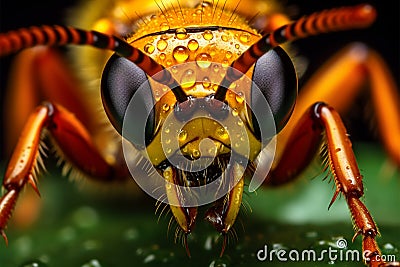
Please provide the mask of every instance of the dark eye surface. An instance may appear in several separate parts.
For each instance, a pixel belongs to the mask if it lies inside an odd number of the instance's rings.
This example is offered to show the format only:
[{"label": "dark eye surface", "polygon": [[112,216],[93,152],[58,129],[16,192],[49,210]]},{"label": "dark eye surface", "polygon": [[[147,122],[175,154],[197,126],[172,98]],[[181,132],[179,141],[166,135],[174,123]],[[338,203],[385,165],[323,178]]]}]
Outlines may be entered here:
[{"label": "dark eye surface", "polygon": [[[251,93],[251,101],[250,105],[252,110],[256,110],[262,114],[263,110],[257,110],[263,107],[260,100],[264,96],[269,104],[275,120],[276,132],[278,132],[283,129],[291,115],[294,107],[297,96],[297,75],[292,61],[286,52],[281,47],[276,47],[261,57],[255,64],[252,80],[258,87],[258,91],[256,88],[252,88]],[[267,127],[267,124],[264,125],[262,120],[258,122],[253,116],[253,125],[257,136],[260,136],[260,128]]]},{"label": "dark eye surface", "polygon": [[[123,127],[128,130],[129,135],[128,140],[137,145],[141,145],[144,143],[149,143],[153,135],[154,125],[154,99],[150,85],[145,72],[136,65],[130,61],[114,54],[107,63],[103,72],[101,84],[101,91],[103,104],[108,117],[113,125],[120,134],[122,133],[123,122],[131,124]],[[142,111],[137,113],[133,112],[129,112],[129,121],[124,120],[129,105],[134,95],[136,99],[134,109]],[[145,130],[141,127],[134,127],[138,125],[146,125]],[[149,114],[149,116],[143,116],[143,114]]]}]

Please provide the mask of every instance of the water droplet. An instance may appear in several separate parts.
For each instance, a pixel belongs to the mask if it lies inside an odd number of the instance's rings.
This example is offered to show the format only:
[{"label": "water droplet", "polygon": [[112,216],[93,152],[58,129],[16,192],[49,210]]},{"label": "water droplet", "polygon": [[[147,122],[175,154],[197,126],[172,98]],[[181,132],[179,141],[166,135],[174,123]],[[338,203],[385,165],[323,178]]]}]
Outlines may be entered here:
[{"label": "water droplet", "polygon": [[314,238],[318,237],[318,233],[315,231],[309,231],[311,232],[306,232],[305,235],[307,238]]},{"label": "water droplet", "polygon": [[200,16],[201,14],[202,16],[203,12],[201,8],[197,8],[199,9],[196,9],[195,13]]},{"label": "water droplet", "polygon": [[227,139],[229,137],[228,133],[225,129],[224,127],[220,127],[216,130],[216,134],[219,138],[223,139]]},{"label": "water droplet", "polygon": [[166,31],[170,29],[170,27],[168,23],[166,22],[164,22],[160,24],[161,31]]},{"label": "water droplet", "polygon": [[232,58],[233,54],[231,51],[227,51],[225,55],[226,58],[228,59]]},{"label": "water droplet", "polygon": [[209,252],[212,248],[212,243],[213,239],[212,241],[212,236],[208,236],[205,242],[204,247],[205,250],[209,250]]},{"label": "water droplet", "polygon": [[159,51],[163,51],[167,48],[168,44],[168,42],[163,39],[159,39],[161,40],[158,40],[157,44],[157,48]]},{"label": "water droplet", "polygon": [[211,64],[212,59],[210,55],[207,53],[201,53],[196,56],[196,63],[200,68],[204,69],[208,68]]},{"label": "water droplet", "polygon": [[234,116],[238,116],[239,113],[237,109],[236,108],[232,110],[232,115]]},{"label": "water droplet", "polygon": [[[167,180],[169,180],[172,176],[172,170],[170,169],[168,169],[163,172],[163,177]],[[171,184],[167,184],[170,185],[171,187]]]},{"label": "water droplet", "polygon": [[178,28],[177,30],[176,28],[175,34],[176,38],[180,40],[183,40],[187,38],[188,36],[187,32],[185,28]]},{"label": "water droplet", "polygon": [[387,243],[383,245],[383,248],[386,250],[394,250],[395,248],[391,243]]},{"label": "water droplet", "polygon": [[187,132],[186,130],[182,130],[179,132],[178,139],[179,137],[179,141],[185,141],[187,137]]},{"label": "water droplet", "polygon": [[170,105],[166,103],[164,105],[163,103],[162,110],[165,112],[169,111],[170,107]]},{"label": "water droplet", "polygon": [[244,101],[243,93],[242,92],[238,92],[235,97],[235,98],[237,102],[237,103],[242,104]]},{"label": "water droplet", "polygon": [[229,40],[229,36],[225,34],[224,33],[221,37],[221,39],[225,42],[227,42]]},{"label": "water droplet", "polygon": [[25,267],[43,267],[47,266],[46,264],[40,261],[36,260],[35,261],[29,262],[27,262],[20,266]]},{"label": "water droplet", "polygon": [[250,41],[251,37],[249,33],[243,32],[245,33],[240,34],[239,38],[240,42],[244,43],[242,44],[246,44]]},{"label": "water droplet", "polygon": [[210,87],[211,83],[209,78],[208,77],[204,77],[202,83],[202,84],[205,89]]},{"label": "water droplet", "polygon": [[149,263],[155,260],[156,258],[154,254],[149,254],[143,261],[143,263]]},{"label": "water droplet", "polygon": [[224,255],[223,257],[213,260],[210,264],[209,267],[226,267],[230,265],[231,265],[231,259]]},{"label": "water droplet", "polygon": [[86,250],[91,251],[96,250],[100,248],[100,243],[98,241],[94,240],[88,240],[83,243],[83,248]]},{"label": "water droplet", "polygon": [[130,228],[125,231],[124,236],[125,240],[134,240],[138,238],[139,234],[137,229],[133,228]]},{"label": "water droplet", "polygon": [[82,267],[101,267],[101,266],[100,262],[96,259],[93,259],[91,260],[87,263],[83,264]]},{"label": "water droplet", "polygon": [[151,44],[146,44],[144,47],[144,51],[149,54],[151,54],[155,51],[155,47]]},{"label": "water droplet", "polygon": [[196,77],[195,72],[191,69],[187,69],[182,76],[180,81],[181,85],[182,88],[185,89],[190,88],[194,86],[196,82]]},{"label": "water droplet", "polygon": [[171,69],[172,73],[176,74],[178,71],[178,67],[177,66],[173,66]]},{"label": "water droplet", "polygon": [[235,48],[238,49],[240,48],[240,45],[239,44],[235,44]]},{"label": "water droplet", "polygon": [[59,236],[62,241],[70,241],[75,239],[76,237],[76,230],[72,227],[69,226],[64,228],[60,231]]},{"label": "water droplet", "polygon": [[200,154],[201,155],[199,150],[195,149],[194,149],[192,153],[192,157],[195,159],[196,159],[200,158]]},{"label": "water droplet", "polygon": [[162,62],[163,61],[166,59],[166,54],[165,53],[161,53],[159,56],[159,58]]},{"label": "water droplet", "polygon": [[186,61],[189,57],[189,52],[187,48],[183,46],[178,46],[174,48],[173,52],[173,56],[177,62],[182,63]]},{"label": "water droplet", "polygon": [[205,40],[209,41],[213,39],[213,35],[212,31],[208,30],[205,30],[203,34],[202,35]]},{"label": "water droplet", "polygon": [[220,67],[218,67],[220,66],[216,64],[214,65],[213,66],[213,70],[215,73],[219,72]]},{"label": "water droplet", "polygon": [[188,49],[191,51],[196,51],[198,49],[199,45],[199,44],[196,40],[192,39],[188,42]]},{"label": "water droplet", "polygon": [[97,212],[92,208],[87,206],[84,206],[79,208],[74,212],[73,217],[75,224],[79,227],[84,228],[88,228],[93,227],[97,224],[99,220]]}]

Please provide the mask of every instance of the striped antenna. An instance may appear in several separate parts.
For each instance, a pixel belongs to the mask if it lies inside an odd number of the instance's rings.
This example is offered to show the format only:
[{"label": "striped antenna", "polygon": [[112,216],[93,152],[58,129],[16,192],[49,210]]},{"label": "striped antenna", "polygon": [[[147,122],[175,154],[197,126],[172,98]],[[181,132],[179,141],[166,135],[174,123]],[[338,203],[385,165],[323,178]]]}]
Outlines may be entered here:
[{"label": "striped antenna", "polygon": [[327,10],[315,13],[309,16],[303,17],[298,20],[283,26],[272,32],[265,35],[257,42],[251,46],[238,58],[232,63],[220,85],[215,94],[217,100],[224,101],[227,90],[231,83],[242,77],[258,59],[270,50],[281,44],[319,34],[360,28],[364,28],[373,23],[376,17],[376,11],[372,6],[364,4],[352,7],[346,7]]},{"label": "striped antenna", "polygon": [[183,102],[187,100],[187,96],[177,82],[167,70],[151,58],[138,49],[132,46],[123,40],[115,36],[105,34],[95,31],[87,31],[75,28],[56,25],[54,26],[46,26],[23,28],[15,31],[11,31],[0,35],[0,56],[4,56],[28,48],[40,45],[55,46],[61,46],[70,44],[83,45],[87,45],[106,50],[114,51],[120,56],[126,58],[137,65],[147,74],[157,81],[169,87],[174,94],[178,102]]}]

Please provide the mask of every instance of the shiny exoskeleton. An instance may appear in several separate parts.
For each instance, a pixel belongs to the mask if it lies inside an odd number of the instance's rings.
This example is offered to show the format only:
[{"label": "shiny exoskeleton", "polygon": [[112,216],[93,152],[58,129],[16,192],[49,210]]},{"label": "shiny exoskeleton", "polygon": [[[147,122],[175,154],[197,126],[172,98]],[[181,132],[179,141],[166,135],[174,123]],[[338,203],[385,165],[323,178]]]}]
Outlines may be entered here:
[{"label": "shiny exoskeleton", "polygon": [[[334,9],[316,13],[293,22],[280,13],[276,4],[264,6],[261,2],[248,0],[243,3],[231,1],[219,2],[204,1],[194,4],[181,2],[141,4],[135,1],[126,1],[111,8],[112,15],[96,19],[90,31],[64,26],[43,26],[17,30],[0,35],[0,56],[14,53],[23,49],[43,45],[51,46],[80,45],[92,46],[116,53],[101,56],[92,61],[95,76],[102,70],[101,82],[96,83],[98,98],[88,100],[75,98],[77,87],[67,82],[71,76],[64,68],[52,74],[46,67],[35,68],[36,75],[44,78],[41,85],[32,89],[49,99],[31,112],[7,168],[3,184],[5,192],[0,201],[0,232],[8,243],[4,230],[22,189],[29,182],[37,192],[35,169],[40,161],[40,134],[46,128],[64,159],[90,179],[107,182],[125,181],[135,169],[147,169],[139,176],[146,181],[160,176],[162,185],[150,182],[154,192],[160,189],[159,201],[168,203],[182,235],[188,253],[187,235],[193,231],[202,197],[194,188],[205,186],[209,194],[211,184],[216,184],[216,188],[210,191],[215,198],[206,202],[213,203],[203,216],[224,238],[221,256],[224,251],[228,234],[235,222],[241,206],[245,178],[251,178],[260,168],[267,170],[262,179],[251,180],[250,187],[255,190],[259,185],[274,186],[293,180],[310,162],[319,149],[321,141],[326,143],[329,166],[336,184],[336,190],[330,206],[341,192],[344,196],[352,216],[357,236],[362,234],[363,248],[370,266],[384,265],[375,238],[378,232],[375,222],[360,198],[364,195],[362,180],[346,130],[336,109],[342,108],[328,104],[336,99],[319,93],[322,85],[331,93],[340,88],[328,78],[336,72],[327,66],[298,98],[296,70],[291,58],[281,45],[307,36],[336,31],[368,27],[375,20],[376,12],[372,6],[364,5]],[[383,137],[389,131],[400,132],[400,125],[391,122],[399,121],[397,94],[392,78],[384,71],[386,67],[377,54],[355,44],[336,58],[347,70],[335,79],[342,82],[350,74],[354,76],[354,83],[346,84],[348,92],[357,92],[361,86],[357,81],[368,77],[376,83],[371,90],[380,90],[380,97],[385,103],[385,108],[393,118],[387,123],[387,115],[378,116]],[[27,50],[20,54],[23,64],[28,66],[44,61],[48,64],[61,65],[57,55],[50,48]],[[386,148],[393,159],[400,165],[399,142],[387,141]],[[92,52],[80,47],[76,50],[77,61],[91,59]],[[92,114],[102,123],[107,116],[109,123],[106,127],[114,132],[101,130],[91,120]],[[256,17],[243,6],[256,5],[263,15]],[[129,153],[120,141],[119,134],[133,147]],[[276,148],[275,159],[267,161],[264,156]],[[62,93],[51,94],[58,83],[65,87]],[[94,107],[102,102],[104,111],[97,115]],[[360,73],[352,65],[375,70]],[[138,20],[132,25],[128,18],[138,16]],[[22,86],[17,86],[16,92],[27,90]],[[383,107],[379,102],[376,106],[379,114]],[[349,105],[347,98],[342,100],[344,107]],[[358,54],[369,53],[366,57],[354,57]]]}]

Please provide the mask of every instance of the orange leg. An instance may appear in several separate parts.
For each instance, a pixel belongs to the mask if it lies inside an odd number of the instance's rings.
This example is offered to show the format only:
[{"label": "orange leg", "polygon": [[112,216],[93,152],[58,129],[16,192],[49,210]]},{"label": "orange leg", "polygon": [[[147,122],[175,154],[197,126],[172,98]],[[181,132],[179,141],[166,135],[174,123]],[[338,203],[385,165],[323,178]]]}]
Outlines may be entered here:
[{"label": "orange leg", "polygon": [[40,161],[40,136],[44,129],[47,129],[56,144],[60,149],[67,160],[76,168],[88,176],[100,181],[112,181],[123,180],[127,177],[126,168],[114,167],[106,162],[95,147],[88,132],[77,118],[63,107],[56,104],[48,103],[44,103],[35,110],[28,119],[6,170],[3,185],[6,191],[0,200],[0,232],[7,242],[4,230],[11,215],[19,194],[24,186],[29,183],[35,190],[39,194],[36,184],[35,169]]},{"label": "orange leg", "polygon": [[[97,118],[101,115],[97,108],[94,101],[87,101],[87,99],[93,99],[92,95],[87,95],[88,91],[80,87],[80,81],[73,74],[64,58],[60,55],[56,49],[48,47],[37,47],[22,51],[15,56],[10,72],[10,78],[7,87],[4,104],[4,123],[3,132],[5,139],[5,152],[6,158],[10,158],[17,143],[19,137],[31,113],[44,101],[49,100],[62,106],[75,115],[90,133],[91,137],[96,144],[105,144],[104,139],[108,137],[103,134],[104,130],[99,129],[99,125],[102,121]],[[27,190],[19,197],[18,206],[14,212],[12,220],[13,225],[20,228],[28,227],[39,217],[41,206],[41,202],[32,190]],[[109,155],[108,147],[104,146],[98,147],[102,155]]]},{"label": "orange leg", "polygon": [[[61,153],[70,164],[87,177],[102,181],[119,180],[127,177],[128,172],[122,160],[116,158],[108,150],[107,142],[110,136],[100,129],[101,117],[94,101],[87,101],[89,96],[85,95],[85,91],[80,88],[78,79],[74,77],[64,61],[56,51],[46,46],[25,50],[17,55],[11,73],[12,78],[7,91],[5,111],[7,111],[5,119],[6,123],[5,131],[8,151],[12,156],[7,169],[3,184],[6,191],[0,201],[0,232],[3,233],[13,209],[19,193],[26,183],[30,183],[38,193],[35,182],[35,168],[42,163],[39,152],[40,144],[40,136],[44,129],[51,134],[52,139],[57,145]],[[18,201],[21,206],[14,213],[14,224],[21,226],[29,225],[38,215],[39,203],[33,204],[33,197],[29,197],[29,214],[27,214],[25,197],[32,192],[28,191]],[[48,99],[57,104],[46,104],[36,108],[42,101]],[[107,155],[107,161],[102,158]],[[100,148],[98,144],[103,144]]]},{"label": "orange leg", "polygon": [[302,114],[314,103],[318,101],[323,101],[334,107],[341,115],[350,110],[356,97],[363,88],[369,88],[371,92],[371,96],[376,118],[378,130],[383,144],[389,155],[396,164],[400,166],[400,119],[400,97],[394,81],[387,66],[377,53],[369,49],[362,44],[352,44],[337,54],[330,60],[317,72],[313,76],[305,85],[300,92],[298,100],[293,114],[290,120],[278,137],[278,158],[281,158],[281,153],[286,146],[287,141]]},{"label": "orange leg", "polygon": [[[370,213],[360,199],[364,195],[363,188],[362,177],[358,168],[357,164],[348,135],[339,115],[333,108],[322,102],[318,102],[310,107],[300,119],[290,138],[284,151],[282,158],[275,167],[269,174],[266,185],[275,186],[291,181],[308,165],[319,149],[320,144],[325,132],[328,157],[328,161],[331,172],[336,185],[336,191],[329,206],[331,206],[341,192],[344,195],[353,220],[355,231],[354,239],[357,235],[361,234],[363,239],[362,245],[363,253],[369,260],[367,264],[370,266],[378,266],[385,263],[381,261],[381,254],[375,238],[379,233],[376,225]],[[299,157],[299,151],[301,151],[301,157]]]},{"label": "orange leg", "polygon": [[[397,137],[400,133],[400,101],[396,87],[387,67],[380,57],[375,52],[368,50],[363,44],[353,44],[339,53],[330,60],[309,80],[301,91],[293,114],[287,125],[278,136],[276,162],[267,182],[268,186],[277,186],[291,181],[306,168],[318,152],[325,131],[328,153],[328,162],[336,184],[336,191],[330,204],[331,206],[340,192],[344,195],[352,216],[356,231],[356,236],[361,233],[363,237],[363,251],[370,251],[369,257],[373,260],[368,264],[372,266],[377,266],[381,263],[372,261],[380,254],[375,238],[378,233],[376,225],[364,204],[359,199],[363,194],[363,188],[362,179],[344,126],[337,111],[343,113],[349,110],[356,96],[368,81],[372,96],[380,134],[384,145],[392,159],[400,166],[400,141]],[[328,102],[329,106],[320,103],[314,104],[319,101]],[[393,263],[396,267],[400,263]]]},{"label": "orange leg", "polygon": [[5,111],[4,121],[7,126],[5,129],[5,137],[7,141],[7,152],[10,153],[14,147],[28,117],[37,106],[43,101],[50,100],[63,106],[76,115],[79,120],[92,132],[95,126],[93,123],[93,117],[97,115],[93,113],[92,107],[93,103],[87,103],[88,96],[85,96],[85,90],[79,86],[80,82],[67,67],[65,60],[54,49],[47,47],[38,47],[25,50],[18,54],[13,62],[8,87],[6,91]]}]

